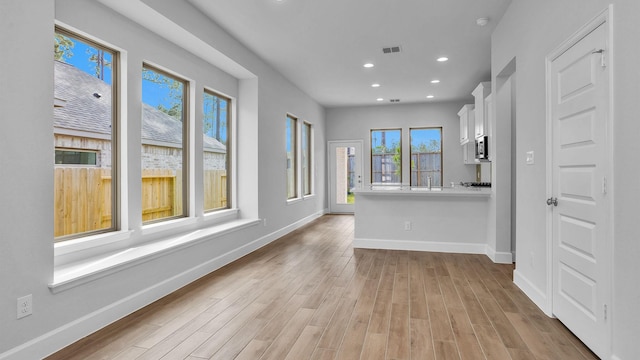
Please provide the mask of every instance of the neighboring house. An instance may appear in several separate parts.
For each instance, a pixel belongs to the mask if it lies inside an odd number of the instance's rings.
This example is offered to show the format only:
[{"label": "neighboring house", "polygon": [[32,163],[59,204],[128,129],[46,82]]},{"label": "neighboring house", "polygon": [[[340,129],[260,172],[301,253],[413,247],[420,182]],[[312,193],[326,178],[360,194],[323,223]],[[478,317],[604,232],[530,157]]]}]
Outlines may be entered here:
[{"label": "neighboring house", "polygon": [[[103,81],[69,64],[54,60],[55,71],[54,108],[54,143],[57,151],[56,164],[64,164],[66,158],[77,156],[79,152],[93,154],[82,157],[84,165],[111,168],[111,112],[112,96],[111,86]],[[142,164],[144,169],[178,169],[182,160],[182,124],[167,114],[147,104],[143,104],[142,125]],[[225,170],[226,146],[214,138],[203,134],[204,170]]]}]

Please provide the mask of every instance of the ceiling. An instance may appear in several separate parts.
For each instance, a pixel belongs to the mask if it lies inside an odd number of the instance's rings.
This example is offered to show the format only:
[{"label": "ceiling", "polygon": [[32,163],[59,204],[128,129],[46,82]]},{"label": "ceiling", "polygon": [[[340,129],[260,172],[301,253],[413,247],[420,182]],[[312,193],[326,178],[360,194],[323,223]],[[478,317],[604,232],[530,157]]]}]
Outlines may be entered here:
[{"label": "ceiling", "polygon": [[[307,94],[326,107],[365,105],[389,103],[391,99],[399,99],[401,103],[447,101],[471,99],[470,93],[480,81],[490,80],[490,35],[512,0],[258,0],[187,0],[253,51]],[[400,46],[401,52],[384,55],[382,47]],[[486,26],[477,26],[477,18],[489,18]],[[441,55],[450,58],[447,62],[435,61]],[[363,68],[366,62],[374,63],[374,68]],[[431,84],[433,79],[438,79],[441,83]],[[376,88],[371,87],[375,83],[381,84]]]}]

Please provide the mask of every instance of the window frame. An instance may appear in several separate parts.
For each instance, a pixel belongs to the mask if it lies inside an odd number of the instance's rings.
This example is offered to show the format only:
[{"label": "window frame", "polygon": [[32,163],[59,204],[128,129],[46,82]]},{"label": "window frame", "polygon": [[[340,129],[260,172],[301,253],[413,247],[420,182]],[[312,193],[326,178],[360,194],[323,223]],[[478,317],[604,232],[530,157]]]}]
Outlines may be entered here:
[{"label": "window frame", "polygon": [[[298,155],[299,149],[299,136],[298,132],[299,123],[299,119],[291,114],[286,114],[285,135],[285,141],[286,187],[287,201],[293,201],[300,198],[299,179],[299,175],[298,173],[300,168],[298,162],[300,158]],[[286,145],[290,142],[292,158],[289,159]],[[294,167],[291,171],[294,179],[289,180],[289,170],[290,166]],[[289,190],[291,186],[294,192],[290,197]],[[287,130],[290,130],[289,133],[292,138],[287,138]],[[288,129],[290,121],[292,125],[290,129]]]},{"label": "window frame", "polygon": [[[178,219],[190,218],[189,198],[190,190],[190,161],[191,157],[190,136],[190,128],[191,118],[190,109],[191,103],[190,94],[192,86],[192,82],[186,78],[172,71],[146,60],[142,62],[141,70],[141,74],[147,69],[155,72],[161,75],[183,83],[182,110],[182,166],[181,170],[182,176],[182,213],[175,215],[146,221],[142,221],[143,228],[148,225],[158,224]],[[142,133],[140,133],[141,149],[140,147],[141,161],[142,159]],[[141,111],[141,130],[142,132],[143,114]],[[141,91],[140,104],[144,104]],[[141,204],[141,211],[140,216],[143,217],[142,201]],[[141,200],[144,195],[141,188]],[[140,80],[144,81],[142,75]],[[142,164],[140,163],[142,174]]]},{"label": "window frame", "polygon": [[70,152],[79,153],[87,153],[94,154],[94,158],[95,162],[94,164],[75,163],[71,163],[61,162],[63,163],[54,162],[54,166],[60,166],[65,165],[65,166],[88,167],[100,167],[99,158],[100,150],[88,149],[73,148],[65,147],[55,147],[56,158],[58,156],[57,152],[70,153]]},{"label": "window frame", "polygon": [[[233,192],[233,184],[235,184],[234,174],[235,176],[234,168],[235,170],[234,163],[235,155],[233,151],[235,143],[233,141],[235,134],[233,130],[234,127],[233,122],[232,110],[235,103],[231,97],[222,94],[205,86],[202,93],[203,97],[202,105],[204,108],[204,96],[208,94],[225,100],[227,103],[226,126],[226,150],[225,159],[226,181],[226,207],[210,209],[204,208],[204,201],[203,202],[203,212],[206,214],[210,214],[234,208],[235,206],[234,200],[232,196]],[[204,110],[203,108],[203,128],[204,126]],[[202,195],[204,200],[205,194],[204,189]],[[204,158],[203,160],[203,175],[204,173]],[[204,143],[202,151],[204,156]]]},{"label": "window frame", "polygon": [[[313,126],[310,122],[304,121],[302,122],[301,147],[301,158],[302,164],[301,169],[302,175],[301,179],[302,185],[302,193],[303,197],[308,197],[314,195],[314,184],[313,177],[314,173],[313,169],[314,165],[313,152]],[[302,145],[305,139],[307,147],[306,152]],[[305,170],[305,159],[307,166]],[[305,137],[305,128],[306,130],[306,140]]]},{"label": "window frame", "polygon": [[444,170],[443,167],[444,162],[443,139],[443,126],[423,126],[421,127],[410,127],[408,132],[409,136],[409,167],[410,171],[409,176],[409,183],[411,187],[424,186],[427,185],[413,185],[413,168],[411,163],[413,158],[412,139],[412,130],[439,130],[440,136],[440,186],[444,186],[443,179]]},{"label": "window frame", "polygon": [[[402,128],[375,128],[370,130],[370,134],[369,138],[370,144],[370,150],[369,154],[370,160],[370,184],[375,185],[398,185],[402,184],[403,167],[402,166],[403,157],[402,144],[403,135]],[[398,145],[400,158],[398,163],[400,167],[399,180],[398,182],[374,182],[374,157],[373,148],[374,150],[373,141],[373,133],[377,131],[397,131],[399,134],[399,141]]]},{"label": "window frame", "polygon": [[[117,233],[127,221],[122,218],[123,214],[121,207],[121,193],[126,190],[126,185],[123,185],[120,176],[120,169],[126,161],[120,162],[122,158],[121,153],[120,136],[122,136],[120,129],[121,114],[120,83],[120,73],[122,57],[121,51],[99,40],[95,40],[77,31],[69,30],[63,24],[54,23],[54,41],[57,34],[74,39],[99,50],[107,52],[111,54],[111,130],[110,138],[111,154],[111,227],[59,236],[53,236],[53,241],[54,245],[75,243],[76,242],[103,236],[110,233]],[[55,160],[55,151],[69,149],[68,147],[54,147],[54,168],[56,167]],[[81,167],[100,167],[100,164],[92,165],[84,165],[78,164],[72,166]],[[53,134],[55,137],[55,130]]]}]

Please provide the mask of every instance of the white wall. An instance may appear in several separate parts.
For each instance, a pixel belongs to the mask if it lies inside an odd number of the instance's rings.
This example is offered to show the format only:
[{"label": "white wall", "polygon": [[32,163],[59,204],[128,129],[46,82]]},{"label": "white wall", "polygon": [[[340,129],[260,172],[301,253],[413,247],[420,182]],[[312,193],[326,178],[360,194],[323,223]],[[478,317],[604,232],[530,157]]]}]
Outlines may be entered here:
[{"label": "white wall", "polygon": [[[0,358],[40,358],[68,343],[87,335],[98,326],[111,322],[211,270],[211,260],[228,253],[240,254],[246,245],[257,240],[269,241],[299,224],[322,213],[326,207],[324,109],[243,46],[184,1],[147,1],[165,18],[187,28],[204,42],[225,54],[254,77],[236,79],[212,65],[213,60],[199,58],[131,21],[95,0],[0,1],[0,46],[4,49],[0,61],[0,106],[3,110],[0,138],[0,220]],[[128,85],[123,103],[126,107],[125,129],[130,135],[126,143],[128,149],[140,149],[140,98],[140,69],[143,59],[164,66],[188,78],[206,79],[207,85],[239,98],[239,188],[238,199],[243,217],[268,217],[268,226],[255,226],[205,241],[70,289],[54,294],[47,288],[53,279],[53,129],[51,124],[53,91],[52,45],[54,18],[126,51],[126,78]],[[316,195],[293,204],[286,204],[284,122],[287,111],[312,123],[315,129]],[[132,214],[140,214],[139,151],[133,150],[127,154],[128,167],[124,173],[130,179],[126,209]],[[16,298],[33,293],[33,315],[16,321]],[[128,223],[135,237],[140,233],[141,221],[134,215]],[[202,161],[202,154],[196,154],[196,161]]]},{"label": "white wall", "polygon": [[[610,307],[613,332],[612,354],[619,359],[640,359],[638,340],[640,332],[640,286],[637,262],[640,257],[640,242],[638,238],[638,215],[640,211],[640,192],[638,186],[640,167],[638,160],[640,127],[637,106],[640,95],[640,74],[638,70],[640,54],[640,27],[638,21],[640,2],[636,0],[528,0],[513,2],[494,32],[492,39],[492,72],[494,79],[515,58],[517,71],[516,94],[516,138],[517,206],[516,210],[517,274],[531,297],[544,302],[548,297],[546,231],[546,157],[545,57],[561,43],[591,19],[613,4],[614,48],[613,52],[614,134],[613,146],[615,159],[613,189],[614,219],[614,239],[606,239],[613,242],[613,302]],[[535,150],[535,165],[525,165],[525,152]]]},{"label": "white wall", "polygon": [[[442,127],[443,165],[443,184],[447,186],[450,182],[475,181],[475,165],[464,165],[462,151],[459,140],[459,120],[457,113],[466,102],[448,102],[446,103],[411,104],[378,105],[355,107],[340,107],[327,109],[326,115],[327,121],[326,140],[363,140],[364,147],[363,166],[364,170],[363,183],[367,184],[371,183],[370,138],[370,130],[385,128],[403,128],[402,144],[404,149],[408,149],[408,132],[411,127]],[[409,169],[409,156],[403,156],[403,169]],[[409,171],[403,171],[403,183],[409,184]],[[471,96],[467,103],[473,103]],[[469,89],[470,94],[473,89]]]}]

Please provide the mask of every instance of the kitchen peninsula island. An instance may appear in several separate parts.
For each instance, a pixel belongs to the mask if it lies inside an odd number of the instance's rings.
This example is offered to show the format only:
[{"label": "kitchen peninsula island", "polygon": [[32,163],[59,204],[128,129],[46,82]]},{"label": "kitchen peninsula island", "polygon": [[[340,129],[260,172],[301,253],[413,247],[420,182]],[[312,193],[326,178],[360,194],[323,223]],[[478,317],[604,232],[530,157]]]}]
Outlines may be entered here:
[{"label": "kitchen peninsula island", "polygon": [[491,195],[491,188],[462,187],[428,188],[393,185],[372,185],[354,191],[356,195],[355,208],[355,223],[354,248],[425,251],[483,254],[487,254],[488,199]]}]

